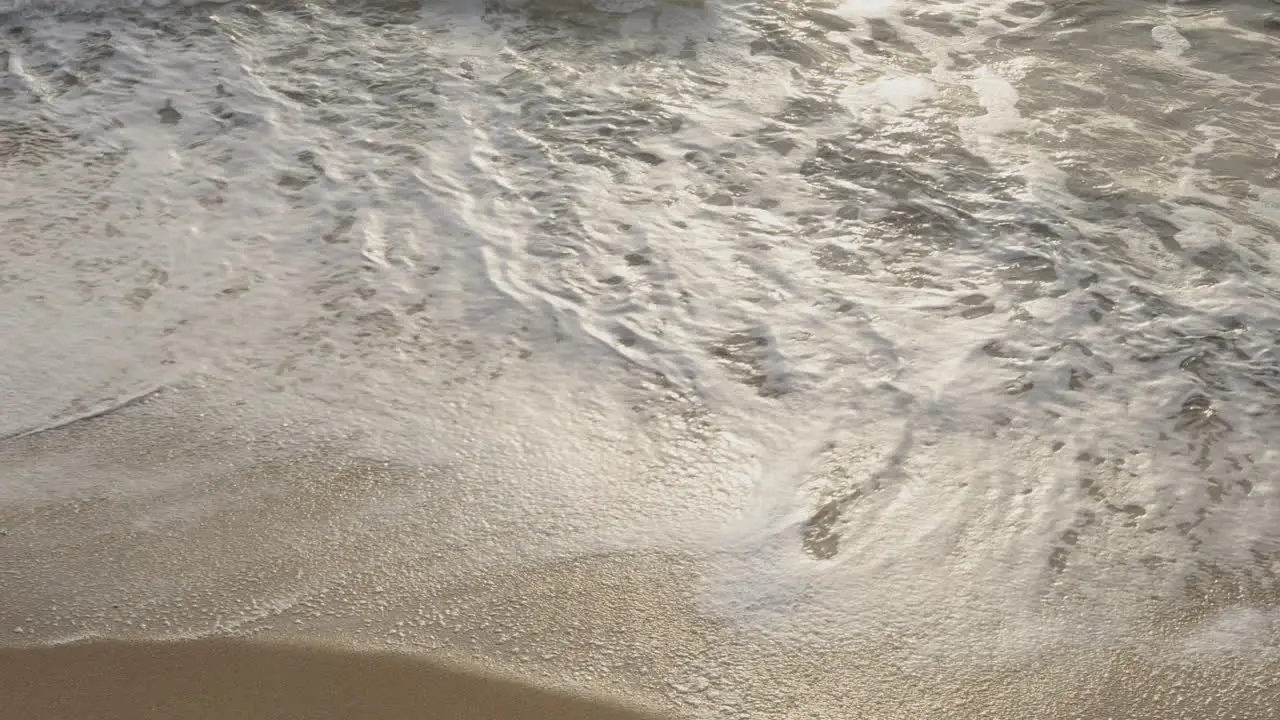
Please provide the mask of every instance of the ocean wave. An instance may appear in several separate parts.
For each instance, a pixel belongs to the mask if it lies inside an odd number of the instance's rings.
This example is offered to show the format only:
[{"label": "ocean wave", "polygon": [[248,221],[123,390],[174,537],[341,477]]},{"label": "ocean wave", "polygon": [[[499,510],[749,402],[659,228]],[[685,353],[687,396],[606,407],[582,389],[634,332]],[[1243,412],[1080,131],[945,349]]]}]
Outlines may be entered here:
[{"label": "ocean wave", "polygon": [[[419,603],[418,580],[435,591],[460,577],[654,549],[699,560],[701,612],[760,642],[880,638],[906,661],[926,663],[949,648],[997,664],[1049,649],[1088,652],[1174,628],[1198,644],[1232,636],[1230,613],[1272,602],[1280,579],[1275,438],[1280,431],[1277,147],[1277,40],[1228,4],[1086,3],[805,3],[780,0],[693,7],[670,3],[638,13],[486,12],[480,4],[216,5],[217,12],[148,12],[149,4],[41,5],[7,20],[0,148],[0,216],[9,234],[0,251],[0,300],[6,382],[2,431],[39,430],[0,442],[7,474],[0,514],[27,529],[11,616],[35,632],[120,628],[145,616],[217,627],[262,622],[245,597],[319,597],[353,616]],[[713,684],[668,654],[654,660],[691,693]],[[132,618],[102,609],[140,586],[151,595]],[[57,601],[65,611],[41,624],[23,615]],[[386,584],[408,598],[392,604],[368,589]],[[143,403],[123,401],[160,384],[168,389]],[[137,7],[141,13],[77,12],[88,7]],[[85,522],[110,540],[85,547]],[[164,551],[125,554],[140,537]]]}]

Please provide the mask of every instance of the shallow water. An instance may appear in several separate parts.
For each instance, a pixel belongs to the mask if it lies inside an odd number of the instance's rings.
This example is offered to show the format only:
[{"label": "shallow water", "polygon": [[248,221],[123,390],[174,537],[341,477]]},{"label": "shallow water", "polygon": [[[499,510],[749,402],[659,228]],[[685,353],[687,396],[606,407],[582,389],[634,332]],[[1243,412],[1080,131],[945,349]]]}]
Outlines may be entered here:
[{"label": "shallow water", "polygon": [[[748,2],[292,3],[0,2],[0,339],[0,548],[8,547],[0,622],[20,639],[289,629],[504,659],[514,665],[653,693],[706,714],[770,716],[792,706],[800,678],[829,673],[812,713],[882,695],[886,684],[912,676],[876,714],[943,712],[921,677],[1007,684],[1010,663],[1042,663],[1051,688],[1106,687],[1134,666],[1162,693],[1154,663],[1182,668],[1210,705],[1147,704],[1125,717],[1257,717],[1277,691],[1280,488],[1275,478],[1280,432],[1280,7],[1270,2]],[[542,581],[558,600],[524,598],[519,588]],[[502,601],[467,610],[474,584]],[[1225,669],[1244,686],[1205,691]]]}]

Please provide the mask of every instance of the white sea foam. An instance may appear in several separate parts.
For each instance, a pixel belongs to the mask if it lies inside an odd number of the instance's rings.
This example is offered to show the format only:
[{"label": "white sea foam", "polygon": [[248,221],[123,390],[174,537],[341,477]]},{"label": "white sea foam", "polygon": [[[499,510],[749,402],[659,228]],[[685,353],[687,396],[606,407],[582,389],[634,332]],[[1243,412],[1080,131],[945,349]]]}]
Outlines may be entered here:
[{"label": "white sea foam", "polygon": [[[53,637],[119,629],[124,622],[182,629],[254,628],[296,613],[374,632],[422,592],[441,599],[454,582],[624,553],[695,557],[697,611],[763,647],[890,641],[902,663],[999,662],[1134,643],[1190,606],[1198,619],[1161,653],[1219,653],[1271,621],[1267,611],[1234,606],[1209,585],[1259,606],[1274,596],[1280,493],[1273,476],[1280,390],[1274,367],[1280,305],[1272,248],[1278,227],[1275,39],[1220,15],[1101,3],[1059,8],[1030,3],[658,4],[616,13],[549,4],[523,11],[376,2],[167,8],[127,3],[8,7],[2,43],[8,71],[0,90],[0,388],[0,529],[14,527],[1,621]],[[729,649],[723,672],[657,659],[682,698],[739,692]],[[679,595],[670,576],[616,570],[608,588],[652,583],[657,603]],[[434,646],[462,621],[441,616],[419,640]],[[1213,53],[1231,41],[1251,62]],[[61,608],[46,620],[26,616],[54,601]]]}]

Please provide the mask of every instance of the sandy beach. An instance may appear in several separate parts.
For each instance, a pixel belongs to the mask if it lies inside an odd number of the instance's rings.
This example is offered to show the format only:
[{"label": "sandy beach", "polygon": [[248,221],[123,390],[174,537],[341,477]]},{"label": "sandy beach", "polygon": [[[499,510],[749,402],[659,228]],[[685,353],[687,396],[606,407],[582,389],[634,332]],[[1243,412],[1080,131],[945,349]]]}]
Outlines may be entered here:
[{"label": "sandy beach", "polygon": [[254,642],[232,639],[206,639],[189,641],[145,642],[102,640],[48,647],[0,650],[0,716],[6,720],[107,719],[298,719],[355,718],[481,720],[561,719],[636,720],[659,717],[611,701],[537,687],[481,671],[407,655],[367,653],[330,647]]},{"label": "sandy beach", "polygon": [[[366,651],[327,645],[222,637],[191,640],[94,640],[60,645],[0,648],[0,720],[224,720],[241,718],[315,720],[365,718],[384,720],[656,720],[680,717],[722,717],[721,711],[707,706],[658,711],[584,687],[548,687],[476,667],[456,664],[421,654]],[[887,672],[873,684],[827,657],[826,674],[793,658],[768,681],[791,687],[796,710],[812,718],[1071,718],[1077,720],[1203,720],[1207,718],[1269,720],[1280,703],[1275,663],[1152,663],[1134,652],[1108,652],[1086,657],[1030,662],[1026,667],[996,671],[975,669],[925,678]]]},{"label": "sandy beach", "polygon": [[781,0],[0,0],[0,720],[310,720],[664,718],[696,720],[1280,720],[1280,6],[1271,1]]},{"label": "sandy beach", "polygon": [[[940,585],[903,586],[896,607],[876,584],[854,574],[832,610],[802,595],[787,595],[787,578],[725,589],[720,580],[769,570],[758,555],[744,553],[736,559],[674,552],[599,552],[569,556],[497,555],[494,545],[533,549],[542,526],[508,521],[502,534],[447,524],[447,508],[466,507],[481,518],[509,499],[453,499],[461,485],[448,473],[343,458],[336,444],[325,454],[258,446],[239,464],[225,461],[239,436],[191,412],[195,391],[165,395],[110,415],[8,442],[0,450],[3,474],[31,483],[30,500],[0,511],[0,629],[0,658],[0,720],[267,718],[642,718],[633,700],[673,718],[792,717],[888,720],[1046,719],[1111,720],[1272,720],[1280,703],[1280,659],[1275,655],[1278,599],[1268,586],[1226,568],[1157,601],[1121,605],[1123,586],[1097,596],[1050,596],[1039,613],[1022,612],[995,593],[1000,586],[936,572]],[[143,497],[108,494],[41,499],[36,490],[94,467],[94,477],[145,488],[182,475],[188,485]],[[830,566],[815,566],[811,588],[832,580]]]}]

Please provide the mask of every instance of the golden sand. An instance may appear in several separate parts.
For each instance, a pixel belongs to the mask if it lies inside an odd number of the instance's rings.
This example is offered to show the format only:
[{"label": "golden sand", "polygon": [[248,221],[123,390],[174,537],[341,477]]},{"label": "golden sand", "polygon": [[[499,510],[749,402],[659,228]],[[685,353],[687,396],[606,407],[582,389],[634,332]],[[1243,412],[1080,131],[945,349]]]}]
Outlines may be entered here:
[{"label": "golden sand", "polygon": [[269,643],[224,638],[165,642],[101,640],[48,647],[0,648],[0,717],[4,720],[200,720],[322,720],[401,719],[430,720],[646,720],[658,716],[588,695],[542,688],[487,673],[416,656],[361,652],[332,647]]}]

